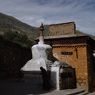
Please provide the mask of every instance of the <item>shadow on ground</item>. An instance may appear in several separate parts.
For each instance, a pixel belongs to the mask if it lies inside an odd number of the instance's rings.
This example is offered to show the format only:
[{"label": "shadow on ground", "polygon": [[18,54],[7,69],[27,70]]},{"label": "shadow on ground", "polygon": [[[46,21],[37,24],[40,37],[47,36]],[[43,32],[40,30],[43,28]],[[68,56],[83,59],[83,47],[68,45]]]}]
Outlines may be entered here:
[{"label": "shadow on ground", "polygon": [[48,91],[43,90],[42,88],[42,84],[36,84],[38,83],[34,84],[36,83],[30,81],[16,80],[0,80],[0,95],[37,95],[50,92],[50,90]]}]

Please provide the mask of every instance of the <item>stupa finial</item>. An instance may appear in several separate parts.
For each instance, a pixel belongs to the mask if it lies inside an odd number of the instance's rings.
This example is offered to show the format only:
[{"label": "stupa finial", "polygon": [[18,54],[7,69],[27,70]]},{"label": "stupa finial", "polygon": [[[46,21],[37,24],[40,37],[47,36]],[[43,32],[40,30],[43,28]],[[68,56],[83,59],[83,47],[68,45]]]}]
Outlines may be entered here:
[{"label": "stupa finial", "polygon": [[44,36],[43,32],[44,30],[44,26],[42,22],[40,28],[39,26],[40,30],[40,34],[39,39],[39,44],[44,44]]},{"label": "stupa finial", "polygon": [[43,23],[41,23],[40,30],[40,35],[43,35],[44,27]]}]

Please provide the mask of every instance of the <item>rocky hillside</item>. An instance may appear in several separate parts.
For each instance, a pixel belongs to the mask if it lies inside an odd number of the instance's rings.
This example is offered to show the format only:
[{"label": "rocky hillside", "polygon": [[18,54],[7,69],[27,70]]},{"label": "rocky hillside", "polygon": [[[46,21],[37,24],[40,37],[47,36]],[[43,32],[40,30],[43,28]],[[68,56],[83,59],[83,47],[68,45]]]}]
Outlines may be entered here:
[{"label": "rocky hillside", "polygon": [[37,32],[37,28],[35,27],[30,26],[26,24],[11,16],[10,16],[0,13],[0,36],[1,34],[4,38],[20,44],[25,46],[29,46],[34,43],[34,39],[37,35],[38,33]]}]

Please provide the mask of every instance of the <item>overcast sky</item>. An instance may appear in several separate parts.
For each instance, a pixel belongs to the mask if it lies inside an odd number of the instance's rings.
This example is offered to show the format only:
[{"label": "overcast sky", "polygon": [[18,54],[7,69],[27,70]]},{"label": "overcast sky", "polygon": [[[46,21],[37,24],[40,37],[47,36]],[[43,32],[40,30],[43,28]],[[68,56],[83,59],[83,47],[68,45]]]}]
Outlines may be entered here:
[{"label": "overcast sky", "polygon": [[2,12],[9,15],[13,16],[22,21],[33,26],[39,26],[42,21],[44,24],[61,23],[74,21],[76,23],[77,29],[82,31],[86,33],[93,34],[95,35],[95,0],[0,0],[0,12]]}]

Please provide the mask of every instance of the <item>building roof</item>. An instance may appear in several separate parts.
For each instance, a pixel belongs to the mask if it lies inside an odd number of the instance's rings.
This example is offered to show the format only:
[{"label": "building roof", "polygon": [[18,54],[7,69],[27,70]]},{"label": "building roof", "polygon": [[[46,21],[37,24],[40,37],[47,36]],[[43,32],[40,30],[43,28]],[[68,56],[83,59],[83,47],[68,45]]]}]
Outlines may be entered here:
[{"label": "building roof", "polygon": [[72,34],[74,35],[64,35],[52,36],[45,36],[44,39],[52,39],[65,38],[72,37],[76,37],[76,35]]},{"label": "building roof", "polygon": [[75,24],[75,22],[73,21],[71,22],[59,23],[47,25],[49,26],[53,26],[64,25]]},{"label": "building roof", "polygon": [[75,22],[65,22],[67,23],[62,23],[47,25],[45,25],[45,26],[44,30],[45,28],[44,33],[44,39],[55,39],[66,38],[75,37],[88,36],[92,38],[94,40],[95,40],[95,36],[84,33],[78,30],[76,30],[76,27]]},{"label": "building roof", "polygon": [[44,39],[55,39],[64,38],[77,37],[88,36],[95,40],[95,36],[84,33],[80,32],[76,32],[75,34],[62,35],[52,36],[44,36]]}]

